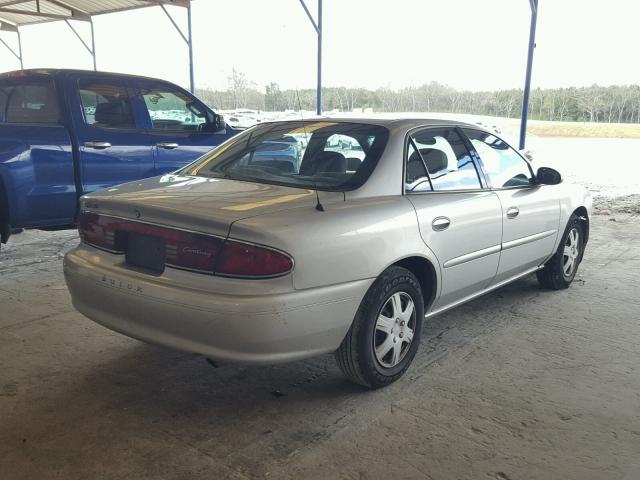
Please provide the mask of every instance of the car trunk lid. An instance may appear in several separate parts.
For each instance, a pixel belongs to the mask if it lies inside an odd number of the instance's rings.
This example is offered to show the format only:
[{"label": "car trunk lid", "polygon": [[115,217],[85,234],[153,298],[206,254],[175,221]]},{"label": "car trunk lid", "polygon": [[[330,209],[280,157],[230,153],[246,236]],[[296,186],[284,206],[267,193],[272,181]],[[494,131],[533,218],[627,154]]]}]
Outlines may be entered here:
[{"label": "car trunk lid", "polygon": [[312,190],[224,179],[167,175],[117,186],[84,196],[81,205],[82,210],[104,215],[119,217],[141,222],[167,226],[221,236],[226,236],[232,223],[238,220],[262,214],[306,206],[312,209],[316,203],[316,193]]}]

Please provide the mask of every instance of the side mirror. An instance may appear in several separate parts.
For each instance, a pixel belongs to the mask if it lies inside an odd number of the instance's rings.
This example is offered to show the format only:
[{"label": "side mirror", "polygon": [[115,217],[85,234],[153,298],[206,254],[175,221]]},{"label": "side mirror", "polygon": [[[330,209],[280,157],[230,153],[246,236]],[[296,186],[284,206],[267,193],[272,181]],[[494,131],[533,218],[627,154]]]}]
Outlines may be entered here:
[{"label": "side mirror", "polygon": [[219,133],[221,134],[226,133],[226,123],[223,116],[212,112],[208,111],[206,116],[207,120],[206,124],[201,125],[202,131],[212,133]]},{"label": "side mirror", "polygon": [[226,123],[223,116],[219,114],[214,114],[214,127],[216,132],[222,131],[226,131]]},{"label": "side mirror", "polygon": [[537,170],[536,179],[537,183],[543,185],[556,185],[562,183],[562,177],[560,173],[556,170],[552,168],[546,167],[542,167]]}]

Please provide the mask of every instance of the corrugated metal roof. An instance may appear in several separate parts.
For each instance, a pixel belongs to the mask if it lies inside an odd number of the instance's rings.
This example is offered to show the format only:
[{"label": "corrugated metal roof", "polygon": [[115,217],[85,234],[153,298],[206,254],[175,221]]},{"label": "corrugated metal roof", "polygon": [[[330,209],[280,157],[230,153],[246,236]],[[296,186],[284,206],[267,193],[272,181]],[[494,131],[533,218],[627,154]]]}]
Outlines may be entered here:
[{"label": "corrugated metal roof", "polygon": [[68,19],[87,20],[92,16],[152,6],[162,4],[174,5],[186,7],[190,0],[0,0],[0,23],[3,29],[9,29],[24,25]]}]

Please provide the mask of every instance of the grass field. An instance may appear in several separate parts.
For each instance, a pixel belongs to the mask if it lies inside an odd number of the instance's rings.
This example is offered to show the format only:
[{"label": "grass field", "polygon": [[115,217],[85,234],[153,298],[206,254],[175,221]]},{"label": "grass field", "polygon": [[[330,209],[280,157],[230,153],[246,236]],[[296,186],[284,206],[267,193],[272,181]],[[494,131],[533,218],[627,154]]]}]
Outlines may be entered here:
[{"label": "grass field", "polygon": [[552,122],[530,121],[527,128],[529,134],[544,137],[575,137],[608,138],[640,138],[640,124],[625,124],[593,123],[571,122]]}]

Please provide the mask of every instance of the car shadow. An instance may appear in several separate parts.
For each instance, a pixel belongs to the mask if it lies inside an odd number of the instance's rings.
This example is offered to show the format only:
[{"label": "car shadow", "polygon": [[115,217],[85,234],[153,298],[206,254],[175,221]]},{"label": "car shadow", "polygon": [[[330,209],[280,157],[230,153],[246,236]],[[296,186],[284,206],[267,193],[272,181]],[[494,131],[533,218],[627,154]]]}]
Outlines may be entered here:
[{"label": "car shadow", "polygon": [[[371,392],[344,380],[331,355],[275,366],[212,365],[202,357],[128,340],[117,344],[118,351],[102,364],[80,365],[53,386],[51,381],[36,401],[17,403],[11,416],[4,424],[2,437],[8,436],[0,452],[17,448],[21,438],[50,443],[62,436],[73,444],[85,436],[108,429],[121,428],[124,435],[150,431],[196,444],[214,456],[234,456],[234,451],[264,442],[280,441],[281,451],[277,454],[282,457],[343,427],[344,421],[365,403],[380,405],[380,415],[412,384],[428,374],[431,363],[442,359],[479,335],[485,334],[495,320],[496,309],[505,311],[529,300],[541,291],[534,279],[527,278],[427,322],[421,347],[407,376],[389,388]],[[121,441],[112,436],[100,441]],[[77,428],[80,433],[72,434],[71,427]]]}]

